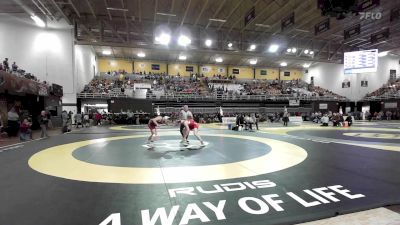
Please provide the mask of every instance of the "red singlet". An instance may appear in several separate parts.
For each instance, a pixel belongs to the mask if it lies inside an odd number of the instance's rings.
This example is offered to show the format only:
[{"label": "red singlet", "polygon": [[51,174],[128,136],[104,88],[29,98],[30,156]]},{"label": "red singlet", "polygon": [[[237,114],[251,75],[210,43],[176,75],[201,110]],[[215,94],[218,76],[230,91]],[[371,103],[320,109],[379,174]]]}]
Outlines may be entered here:
[{"label": "red singlet", "polygon": [[196,128],[199,128],[199,125],[192,119],[191,121],[190,119],[188,125],[190,130],[192,130]]}]

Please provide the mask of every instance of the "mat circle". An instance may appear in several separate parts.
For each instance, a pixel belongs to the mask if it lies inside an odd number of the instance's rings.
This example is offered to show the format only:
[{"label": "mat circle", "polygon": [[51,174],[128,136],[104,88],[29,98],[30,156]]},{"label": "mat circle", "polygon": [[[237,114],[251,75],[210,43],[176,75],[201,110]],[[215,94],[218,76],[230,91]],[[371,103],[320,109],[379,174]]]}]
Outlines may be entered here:
[{"label": "mat circle", "polygon": [[191,140],[188,146],[183,146],[180,142],[180,136],[163,136],[152,145],[156,146],[150,150],[143,144],[143,140],[138,138],[129,138],[125,139],[108,141],[107,144],[101,143],[87,145],[77,149],[71,154],[78,160],[93,164],[109,166],[154,168],[157,167],[170,167],[196,166],[211,165],[229,163],[233,163],[238,161],[247,160],[261,156],[270,152],[271,148],[266,144],[256,141],[227,137],[222,138],[218,136],[206,138],[206,146],[200,150],[184,151],[180,151],[201,144],[196,140]]},{"label": "mat circle", "polygon": [[[218,136],[222,138],[235,138],[260,142],[271,147],[270,153],[262,156],[236,162],[214,165],[171,167],[148,168],[138,167],[126,167],[98,165],[81,161],[74,158],[71,154],[78,148],[89,145],[99,143],[106,143],[113,140],[120,140],[132,138],[144,138],[148,135],[135,135],[111,137],[91,140],[82,141],[56,146],[43,150],[35,154],[29,159],[28,163],[31,168],[39,172],[47,175],[80,181],[110,183],[146,184],[157,183],[180,183],[230,179],[254,176],[278,171],[292,167],[304,161],[307,157],[307,152],[302,148],[293,144],[277,140],[266,138],[250,136],[225,134],[203,134],[204,137],[211,136]],[[166,132],[162,135],[176,135],[176,132]]]}]

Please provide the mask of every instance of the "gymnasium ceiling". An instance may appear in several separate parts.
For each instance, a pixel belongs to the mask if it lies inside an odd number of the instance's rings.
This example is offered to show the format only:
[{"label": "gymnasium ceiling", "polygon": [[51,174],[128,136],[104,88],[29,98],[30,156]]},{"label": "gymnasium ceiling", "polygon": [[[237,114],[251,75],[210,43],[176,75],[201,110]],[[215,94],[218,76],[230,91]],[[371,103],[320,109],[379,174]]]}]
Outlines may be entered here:
[{"label": "gymnasium ceiling", "polygon": [[[223,64],[242,65],[249,65],[249,59],[257,59],[257,66],[278,66],[281,61],[287,62],[289,67],[301,67],[304,63],[323,62],[341,63],[344,51],[377,48],[381,51],[390,51],[395,54],[400,54],[400,20],[390,21],[390,17],[393,10],[400,8],[400,2],[392,0],[380,0],[380,5],[370,7],[366,11],[383,14],[381,19],[360,19],[360,15],[349,14],[345,19],[340,20],[330,17],[330,29],[315,36],[314,25],[329,18],[321,15],[321,11],[317,6],[317,0],[0,0],[0,13],[16,14],[21,13],[29,13],[30,9],[37,15],[48,21],[64,19],[76,29],[75,39],[78,44],[93,45],[98,56],[102,56],[102,50],[111,50],[113,57],[117,58],[136,59],[138,52],[144,52],[148,59],[167,61],[178,61],[178,56],[183,54],[187,56],[187,62],[204,63],[215,63],[215,58],[221,56],[224,60]],[[167,28],[171,31],[172,41],[168,47],[154,44],[154,40],[158,30]],[[187,47],[178,46],[174,40],[182,31],[192,38],[192,43]],[[387,29],[391,29],[389,38],[372,43],[370,38],[371,34]],[[360,34],[344,39],[344,30],[360,23],[361,30]],[[281,28],[282,19],[287,17],[294,12],[295,24],[283,30]],[[255,12],[255,18],[245,25],[244,18],[254,6]],[[272,44],[278,44],[280,47],[277,53],[268,53],[268,47]],[[208,38],[213,39],[213,47],[206,47],[203,42]],[[288,47],[298,48],[295,54],[285,52]],[[314,55],[303,54],[305,49],[314,50]],[[252,51],[248,50],[251,44],[258,46]],[[230,48],[226,45],[230,42],[234,45]]]}]

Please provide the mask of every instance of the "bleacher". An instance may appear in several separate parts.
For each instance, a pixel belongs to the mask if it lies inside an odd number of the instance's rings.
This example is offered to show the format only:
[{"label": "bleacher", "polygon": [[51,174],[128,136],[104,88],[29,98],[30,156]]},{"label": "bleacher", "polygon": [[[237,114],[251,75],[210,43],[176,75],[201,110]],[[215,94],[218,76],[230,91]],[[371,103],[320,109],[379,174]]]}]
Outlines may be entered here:
[{"label": "bleacher", "polygon": [[196,78],[154,74],[129,74],[113,76],[107,74],[103,74],[94,78],[77,97],[82,98],[133,98],[146,99],[169,100],[177,99],[200,100],[207,100],[211,99],[220,100],[241,100],[264,101],[295,100],[301,100],[314,101],[318,100],[329,101],[347,101],[347,98],[338,95],[319,87],[312,87],[310,90],[310,85],[301,80],[289,81],[267,80],[253,80],[206,78]]}]

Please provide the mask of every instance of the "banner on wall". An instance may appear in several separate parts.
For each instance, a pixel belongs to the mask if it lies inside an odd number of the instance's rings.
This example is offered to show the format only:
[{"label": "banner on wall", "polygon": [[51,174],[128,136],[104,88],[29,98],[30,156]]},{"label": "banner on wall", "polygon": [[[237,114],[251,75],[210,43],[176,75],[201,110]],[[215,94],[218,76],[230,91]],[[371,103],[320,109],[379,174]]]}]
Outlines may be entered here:
[{"label": "banner on wall", "polygon": [[290,76],[290,71],[284,71],[284,76]]},{"label": "banner on wall", "polygon": [[193,66],[186,66],[186,71],[189,72],[193,72]]},{"label": "banner on wall", "polygon": [[210,72],[210,68],[208,67],[202,67],[201,71],[204,72]]},{"label": "banner on wall", "polygon": [[397,102],[385,102],[384,104],[384,108],[387,109],[397,109]]},{"label": "banner on wall", "polygon": [[345,81],[343,82],[342,83],[342,88],[350,88],[350,81]]},{"label": "banner on wall", "polygon": [[314,26],[314,35],[319,35],[319,34],[324,32],[330,29],[330,18],[327,18],[322,21],[318,23]]},{"label": "banner on wall", "polygon": [[320,103],[319,105],[319,109],[328,109],[328,104],[326,103]]},{"label": "banner on wall", "polygon": [[219,69],[218,67],[218,73],[224,73],[225,71],[225,69],[220,67]]},{"label": "banner on wall", "polygon": [[264,75],[262,76],[267,75],[267,70],[260,70],[260,75]]},{"label": "banner on wall", "polygon": [[367,80],[363,80],[362,82],[361,80],[361,87],[368,87],[368,81]]},{"label": "banner on wall", "polygon": [[235,74],[239,74],[240,72],[240,70],[238,69],[232,69],[232,73]]},{"label": "banner on wall", "polygon": [[289,106],[300,106],[300,100],[289,100]]},{"label": "banner on wall", "polygon": [[361,30],[361,24],[357,24],[353,26],[344,30],[344,38],[345,40],[351,38],[360,34]]},{"label": "banner on wall", "polygon": [[293,26],[295,23],[295,15],[293,11],[290,15],[281,20],[281,31],[283,31],[291,26]]},{"label": "banner on wall", "polygon": [[152,64],[151,66],[152,70],[160,70],[160,65],[158,64]]},{"label": "banner on wall", "polygon": [[140,63],[139,66],[140,68],[144,68],[145,66],[145,64],[144,63]]}]

